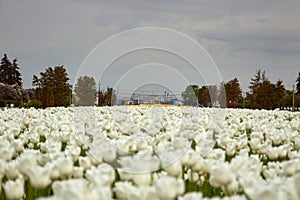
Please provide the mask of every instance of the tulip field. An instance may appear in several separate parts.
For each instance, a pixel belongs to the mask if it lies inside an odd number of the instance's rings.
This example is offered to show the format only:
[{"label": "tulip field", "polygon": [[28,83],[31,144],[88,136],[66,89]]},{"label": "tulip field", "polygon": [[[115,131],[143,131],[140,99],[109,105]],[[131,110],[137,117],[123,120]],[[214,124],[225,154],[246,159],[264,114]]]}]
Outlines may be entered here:
[{"label": "tulip field", "polygon": [[44,200],[71,199],[104,200],[115,199],[142,200],[170,199],[187,200],[212,199],[260,199],[300,199],[300,112],[255,110],[241,109],[202,108],[178,106],[141,106],[88,107],[61,107],[42,109],[0,109],[0,200],[9,199],[39,199]]}]

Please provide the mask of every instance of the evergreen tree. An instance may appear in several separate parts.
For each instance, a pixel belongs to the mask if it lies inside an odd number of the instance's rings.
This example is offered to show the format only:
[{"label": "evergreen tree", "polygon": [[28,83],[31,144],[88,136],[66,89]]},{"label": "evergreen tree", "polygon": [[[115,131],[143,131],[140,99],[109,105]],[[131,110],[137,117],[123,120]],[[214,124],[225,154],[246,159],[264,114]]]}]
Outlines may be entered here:
[{"label": "evergreen tree", "polygon": [[10,69],[11,63],[8,58],[6,54],[3,55],[5,56],[1,59],[0,70],[0,83],[11,85],[12,84],[7,84],[9,83],[9,79]]},{"label": "evergreen tree", "polygon": [[250,84],[249,88],[251,93],[253,94],[255,93],[258,86],[261,81],[261,71],[260,69],[256,71],[256,73],[253,78],[251,78]]},{"label": "evergreen tree", "polygon": [[233,78],[235,79],[229,81],[226,83],[225,84],[226,96],[227,102],[231,101],[232,102],[237,102],[239,98],[242,93],[242,90],[241,90],[239,82],[237,78]]},{"label": "evergreen tree", "polygon": [[1,60],[0,69],[0,83],[1,83],[14,86],[15,90],[18,87],[20,87],[22,83],[21,73],[19,71],[20,67],[19,69],[17,62],[17,59],[14,59],[12,64],[5,53],[4,56]]},{"label": "evergreen tree", "polygon": [[19,69],[17,62],[17,59],[14,59],[12,64],[11,67],[11,81],[12,85],[20,86],[22,85],[22,81],[21,74],[19,71],[20,67]]},{"label": "evergreen tree", "polygon": [[268,80],[264,80],[264,81],[258,84],[255,94],[255,99],[251,102],[251,106],[252,108],[261,109],[273,109],[278,108],[284,105],[286,100],[286,91],[284,87],[283,83],[280,79],[274,84],[272,83]]},{"label": "evergreen tree", "polygon": [[43,107],[54,106],[65,106],[70,104],[71,100],[71,85],[68,83],[69,79],[67,72],[63,65],[62,66],[48,67],[45,71],[40,73],[40,78],[35,75],[33,77],[33,85],[37,87],[36,95],[36,99],[42,102],[43,106]]},{"label": "evergreen tree", "polygon": [[253,103],[254,108],[263,109],[272,109],[275,107],[274,104],[274,93],[275,89],[274,84],[273,84],[268,80],[266,80],[264,81],[258,85],[258,87],[256,91],[256,95],[257,95],[255,100]]},{"label": "evergreen tree", "polygon": [[253,108],[261,108],[258,97],[258,90],[262,83],[265,82],[265,84],[267,84],[268,78],[267,79],[266,74],[264,70],[262,73],[260,69],[256,71],[256,73],[252,79],[251,77],[250,85],[249,87],[250,91],[251,92],[247,93],[247,99],[250,100],[252,109]]},{"label": "evergreen tree", "polygon": [[54,71],[53,75],[52,80],[54,84],[53,88],[54,98],[54,105],[57,106],[65,106],[70,104],[71,102],[71,85],[68,83],[69,79],[68,75],[65,68],[62,66],[56,66],[55,68],[54,66]]}]

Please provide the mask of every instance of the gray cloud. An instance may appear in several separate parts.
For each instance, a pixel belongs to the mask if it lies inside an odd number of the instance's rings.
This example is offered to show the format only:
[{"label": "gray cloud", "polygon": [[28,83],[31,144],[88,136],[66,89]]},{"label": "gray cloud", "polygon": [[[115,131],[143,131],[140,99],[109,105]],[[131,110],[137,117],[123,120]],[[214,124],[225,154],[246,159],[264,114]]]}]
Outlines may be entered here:
[{"label": "gray cloud", "polygon": [[147,1],[135,0],[122,1],[118,0],[105,1],[91,0],[87,1],[71,0],[58,1],[32,0],[23,1],[11,0],[1,1],[0,2],[0,54],[8,53],[11,58],[18,57],[26,87],[30,87],[32,75],[44,70],[48,66],[64,64],[73,80],[82,61],[92,48],[113,34],[132,28],[146,26],[152,26],[167,27],[184,33],[194,38],[205,47],[218,65],[225,81],[238,76],[245,90],[251,77],[259,66],[266,69],[271,79],[282,78],[289,89],[295,80],[294,74],[300,69],[298,59],[300,55],[300,28],[298,20],[300,19],[300,2],[291,0],[284,1],[276,0],[271,1],[265,0],[246,1],[234,0],[216,0],[212,1],[184,0]]}]

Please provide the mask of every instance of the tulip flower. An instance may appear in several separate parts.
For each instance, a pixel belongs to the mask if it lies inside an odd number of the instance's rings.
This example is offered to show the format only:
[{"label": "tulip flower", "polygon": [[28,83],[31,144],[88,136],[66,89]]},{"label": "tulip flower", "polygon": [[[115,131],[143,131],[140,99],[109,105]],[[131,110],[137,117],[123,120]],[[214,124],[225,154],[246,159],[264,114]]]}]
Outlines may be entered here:
[{"label": "tulip flower", "polygon": [[15,181],[9,180],[4,183],[3,186],[5,193],[7,199],[21,199],[23,197],[24,193],[24,180],[22,176],[19,176]]}]

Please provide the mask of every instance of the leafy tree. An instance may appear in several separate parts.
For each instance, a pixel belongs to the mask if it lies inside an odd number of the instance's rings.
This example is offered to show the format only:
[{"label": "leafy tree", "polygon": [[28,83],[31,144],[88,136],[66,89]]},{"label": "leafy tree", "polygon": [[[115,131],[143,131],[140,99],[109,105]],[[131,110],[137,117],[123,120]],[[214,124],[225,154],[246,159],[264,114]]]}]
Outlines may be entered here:
[{"label": "leafy tree", "polygon": [[114,105],[116,99],[116,95],[114,90],[113,89],[108,87],[106,91],[105,92],[101,91],[98,91],[98,106],[110,106]]},{"label": "leafy tree", "polygon": [[198,101],[201,106],[206,107],[211,107],[215,105],[219,97],[218,92],[218,90],[216,86],[202,86],[198,91]]},{"label": "leafy tree", "polygon": [[96,90],[96,83],[93,77],[85,76],[81,77],[79,77],[75,86],[75,91],[77,99],[76,102],[77,105],[86,106],[93,105],[95,104],[96,96],[95,96],[97,91]]},{"label": "leafy tree", "polygon": [[42,103],[42,107],[51,107],[55,105],[54,102],[54,95],[53,90],[52,88],[48,86],[44,86],[43,88],[37,88],[35,94],[35,99],[41,102]]},{"label": "leafy tree", "polygon": [[19,100],[19,96],[18,94],[11,85],[0,84],[0,99],[3,100]]},{"label": "leafy tree", "polygon": [[71,85],[68,83],[69,79],[67,72],[63,65],[62,66],[48,67],[45,71],[40,73],[40,78],[35,75],[33,77],[33,85],[37,87],[36,92],[35,98],[40,101],[42,102],[43,107],[54,106],[66,106],[70,104],[71,92]]},{"label": "leafy tree", "polygon": [[242,90],[241,90],[239,82],[237,78],[235,78],[231,80],[226,83],[225,84],[226,97],[227,101],[228,101],[235,102],[233,101],[237,102],[242,93]]},{"label": "leafy tree", "polygon": [[256,98],[253,106],[256,108],[261,109],[270,109],[274,108],[274,99],[273,94],[275,89],[273,84],[268,80],[266,80],[264,81],[258,85],[256,92]]},{"label": "leafy tree", "polygon": [[286,91],[284,87],[283,83],[280,79],[274,84],[272,83],[268,80],[264,80],[263,82],[259,83],[256,89],[255,93],[255,97],[251,103],[251,107],[253,108],[262,109],[271,109],[278,108],[284,105],[285,101]]},{"label": "leafy tree", "polygon": [[198,102],[198,93],[199,87],[196,85],[190,85],[186,87],[185,91],[182,92],[183,104],[186,105],[197,106]]},{"label": "leafy tree", "polygon": [[19,71],[20,67],[19,69],[17,62],[17,59],[14,59],[12,63],[9,60],[6,54],[3,55],[5,56],[1,59],[0,70],[0,83],[1,83],[14,86],[16,88],[21,86],[22,82],[21,74]]}]

